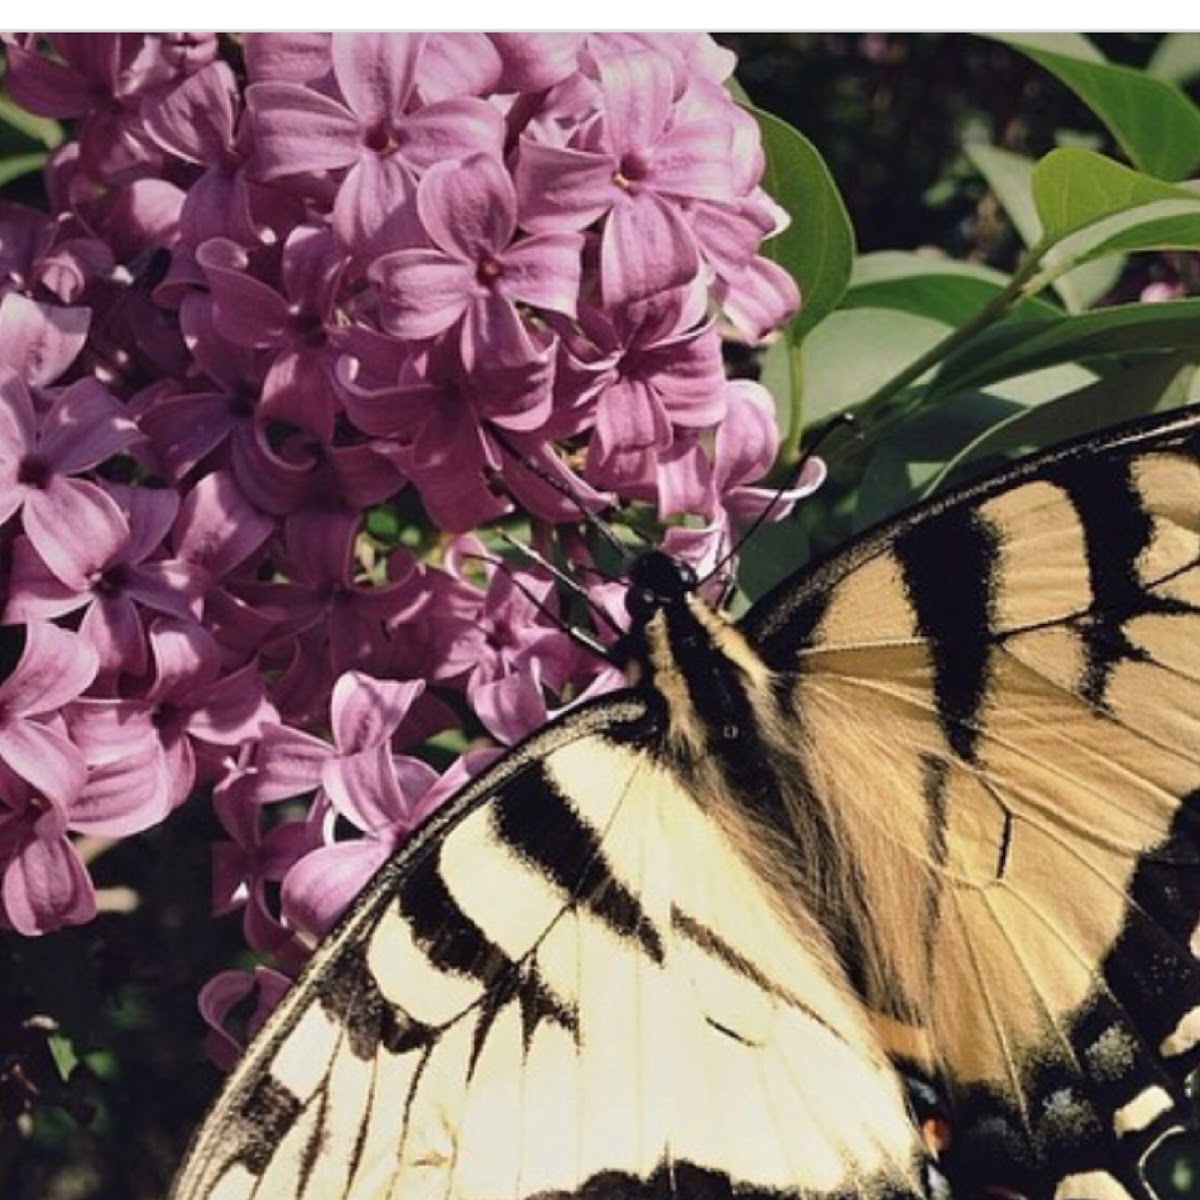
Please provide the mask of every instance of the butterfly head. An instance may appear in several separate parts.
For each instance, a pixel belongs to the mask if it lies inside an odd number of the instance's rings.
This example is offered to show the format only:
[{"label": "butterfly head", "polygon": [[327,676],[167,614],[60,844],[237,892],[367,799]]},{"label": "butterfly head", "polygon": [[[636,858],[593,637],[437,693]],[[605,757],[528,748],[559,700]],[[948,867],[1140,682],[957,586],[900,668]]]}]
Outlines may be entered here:
[{"label": "butterfly head", "polygon": [[633,560],[628,571],[629,587],[625,600],[627,612],[635,625],[644,626],[658,610],[678,606],[699,587],[697,575],[689,564],[662,551],[652,550],[640,555]]}]

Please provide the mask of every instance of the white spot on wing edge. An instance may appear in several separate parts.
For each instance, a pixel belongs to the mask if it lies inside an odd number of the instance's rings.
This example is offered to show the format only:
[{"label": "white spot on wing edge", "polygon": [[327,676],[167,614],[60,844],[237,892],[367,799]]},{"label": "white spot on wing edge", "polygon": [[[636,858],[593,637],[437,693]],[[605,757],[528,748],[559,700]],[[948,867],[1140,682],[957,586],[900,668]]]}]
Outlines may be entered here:
[{"label": "white spot on wing edge", "polygon": [[1055,1189],[1054,1200],[1132,1200],[1128,1191],[1110,1173],[1103,1171],[1088,1171],[1065,1176]]},{"label": "white spot on wing edge", "polygon": [[241,1164],[233,1164],[217,1182],[208,1194],[212,1200],[249,1200],[257,1181]]},{"label": "white spot on wing edge", "polygon": [[289,1036],[285,1038],[268,1068],[270,1077],[284,1088],[303,1105],[309,1101],[328,1072],[340,1032],[339,1026],[329,1018],[317,1003],[313,1003],[302,1016]]},{"label": "white spot on wing edge", "polygon": [[1187,1052],[1200,1043],[1200,1008],[1193,1008],[1183,1016],[1172,1033],[1163,1040],[1159,1048],[1159,1053],[1165,1057],[1174,1057]]},{"label": "white spot on wing edge", "polygon": [[1145,1089],[1115,1112],[1113,1118],[1114,1131],[1119,1135],[1139,1132],[1152,1123],[1159,1115],[1171,1109],[1173,1102],[1166,1090],[1159,1085]]}]

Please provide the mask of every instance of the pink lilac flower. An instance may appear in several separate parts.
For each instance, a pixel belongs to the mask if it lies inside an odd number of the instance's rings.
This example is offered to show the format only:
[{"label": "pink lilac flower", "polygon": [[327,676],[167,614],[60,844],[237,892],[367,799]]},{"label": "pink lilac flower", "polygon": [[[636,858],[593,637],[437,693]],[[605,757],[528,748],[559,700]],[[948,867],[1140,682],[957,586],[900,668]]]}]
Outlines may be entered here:
[{"label": "pink lilac flower", "polygon": [[91,314],[87,308],[60,306],[38,303],[16,292],[10,292],[0,300],[0,371],[8,367],[28,384],[40,387],[53,383],[67,370],[85,344],[91,322]]},{"label": "pink lilac flower", "polygon": [[596,360],[603,373],[597,396],[595,431],[588,445],[588,478],[594,483],[630,494],[653,490],[659,457],[672,445],[678,427],[694,429],[714,426],[724,417],[724,376],[719,337],[711,320],[706,320],[704,292],[695,288],[680,288],[608,311],[581,309],[579,325],[600,353]]},{"label": "pink lilac flower", "polygon": [[116,502],[93,482],[74,477],[127,447],[137,436],[137,428],[120,405],[96,380],[84,379],[63,390],[42,415],[23,379],[0,365],[0,524],[20,510],[24,530],[43,561],[60,580],[82,584],[80,564],[90,559],[97,540],[109,545],[127,532],[124,519]]},{"label": "pink lilac flower", "polygon": [[563,147],[523,139],[515,175],[524,226],[532,230],[583,229],[605,216],[601,248],[601,281],[605,302],[615,304],[690,283],[700,271],[699,248],[679,208],[681,200],[732,198],[731,123],[725,118],[676,119],[677,76],[669,57],[650,51],[604,57],[598,64],[598,116],[580,127],[574,141]]},{"label": "pink lilac flower", "polygon": [[[222,1070],[231,1071],[241,1055],[245,1042],[253,1037],[279,1002],[292,982],[290,977],[268,967],[257,966],[252,973],[238,970],[222,971],[207,982],[201,990],[198,1001],[199,1010],[209,1030],[206,1046],[210,1058]],[[226,1030],[231,1011],[254,996],[254,1005],[244,1024],[244,1041],[239,1041]]]},{"label": "pink lilac flower", "polygon": [[43,621],[33,621],[24,627],[24,647],[14,670],[0,685],[0,764],[35,788],[37,792],[63,804],[78,794],[86,779],[86,764],[83,754],[66,733],[59,715],[64,707],[83,693],[98,672],[99,658],[93,647],[78,635]]},{"label": "pink lilac flower", "polygon": [[390,240],[402,245],[411,232],[410,199],[418,174],[440,161],[464,158],[480,150],[500,156],[505,133],[501,111],[472,95],[420,104],[416,93],[419,63],[428,40],[425,34],[334,33],[329,50],[338,96],[326,95],[306,85],[288,82],[253,83],[246,94],[253,121],[258,176],[268,181],[284,176],[345,170],[333,208],[333,227],[346,246],[360,253]]},{"label": "pink lilac flower", "polygon": [[307,226],[294,229],[281,250],[277,286],[272,286],[252,271],[248,253],[228,239],[211,238],[198,248],[197,259],[210,288],[215,330],[229,342],[246,349],[269,349],[271,359],[262,379],[258,410],[261,419],[280,419],[305,428],[326,442],[332,440],[334,422],[342,406],[333,388],[332,369],[336,356],[328,344],[324,326],[329,322],[345,256],[337,250],[328,232]]},{"label": "pink lilac flower", "polygon": [[[338,805],[328,804],[325,823],[326,844],[304,856],[289,872],[282,885],[283,912],[292,925],[319,936],[327,932],[365,884],[411,832],[465,785],[471,776],[492,760],[496,752],[485,751],[461,756],[443,776],[418,759],[395,755],[389,765],[386,755],[375,757],[375,769],[358,774]],[[334,815],[343,817],[362,835],[344,840],[334,838]]]},{"label": "pink lilac flower", "polygon": [[29,937],[93,919],[96,912],[95,892],[86,868],[68,837],[68,807],[49,802],[16,777],[0,775],[0,917],[5,925]]},{"label": "pink lilac flower", "polygon": [[278,715],[265,693],[264,682],[254,661],[235,671],[224,671],[220,650],[212,635],[195,622],[161,616],[150,627],[149,640],[154,666],[152,680],[143,695],[156,731],[156,739],[170,779],[169,803],[174,808],[189,796],[201,766],[208,777],[219,776],[221,765],[230,759],[240,745],[258,738],[265,723],[277,720]]},{"label": "pink lilac flower", "polygon": [[109,484],[102,493],[113,502],[118,519],[108,528],[95,530],[89,543],[61,546],[53,564],[46,561],[30,538],[17,539],[13,555],[12,593],[5,611],[5,619],[52,618],[84,609],[79,632],[98,650],[101,672],[110,677],[122,672],[137,676],[146,673],[147,661],[144,612],[150,611],[198,621],[209,579],[203,569],[183,560],[157,554],[178,513],[179,495],[165,490]]},{"label": "pink lilac flower", "polygon": [[243,170],[247,152],[237,131],[242,101],[235,76],[226,62],[214,61],[201,68],[177,86],[147,99],[140,110],[145,131],[161,150],[203,171],[190,185],[179,217],[180,235],[185,245],[195,248],[210,237],[228,237],[244,244],[257,242],[260,232],[253,210],[253,192]]},{"label": "pink lilac flower", "polygon": [[[617,675],[555,622],[555,587],[526,564],[478,572],[437,539],[512,513],[547,556],[589,563],[579,515],[634,498],[680,520],[665,543],[696,562],[714,564],[756,512],[782,515],[813,481],[812,474],[777,496],[761,485],[778,442],[768,400],[751,384],[726,385],[716,314],[758,341],[796,310],[795,284],[760,252],[787,219],[761,188],[764,162],[756,125],[724,88],[733,57],[702,34],[247,34],[241,63],[212,35],[4,35],[8,85],[30,109],[72,119],[75,133],[51,157],[44,175],[51,215],[0,205],[0,542],[7,618],[30,621],[23,660],[0,690],[0,860],[6,921],[28,932],[88,918],[95,898],[71,839],[79,832],[119,837],[158,822],[206,781],[227,838],[214,850],[214,911],[241,913],[246,940],[290,971],[372,870],[475,768],[469,757],[439,778],[415,749],[470,709],[499,742],[512,742]],[[605,642],[623,613],[612,585],[587,581],[594,626]],[[206,1014],[217,1027],[251,984],[243,978],[207,993]],[[260,1014],[280,993],[277,979],[260,991]],[[382,513],[396,525],[388,538],[370,533]]]},{"label": "pink lilac flower", "polygon": [[484,360],[521,361],[519,303],[574,316],[580,282],[583,235],[556,231],[513,240],[517,230],[517,194],[508,172],[498,159],[479,153],[458,163],[441,162],[429,167],[417,186],[416,209],[432,246],[398,251],[375,260],[369,275],[381,288],[382,327],[394,336],[411,340],[432,337],[461,322],[461,354],[468,371]]},{"label": "pink lilac flower", "polygon": [[[79,671],[62,658],[62,651],[79,638],[52,627],[30,626],[26,653],[13,676],[3,686],[5,706],[27,711],[8,720],[0,738],[6,752],[0,762],[0,921],[30,936],[90,920],[96,912],[94,889],[70,835],[75,833],[109,837],[127,836],[160,822],[166,812],[167,781],[148,715],[135,701],[72,701],[52,718],[55,726],[33,740],[30,708],[68,697],[78,687]],[[20,752],[33,744],[46,756],[32,772]],[[38,671],[61,668],[58,686],[39,687]],[[32,781],[39,775],[49,781],[47,789]],[[72,750],[64,755],[64,740]]]},{"label": "pink lilac flower", "polygon": [[[243,933],[249,946],[295,968],[305,957],[294,930],[284,924],[274,897],[292,865],[322,842],[312,820],[292,818],[268,824],[263,808],[255,799],[259,784],[255,767],[239,761],[214,790],[213,809],[227,837],[212,846],[212,911],[218,917],[241,911]],[[252,762],[259,756],[257,748],[243,756]]]},{"label": "pink lilac flower", "polygon": [[155,38],[132,33],[112,34],[59,33],[49,36],[58,61],[10,42],[7,48],[6,89],[16,102],[34,113],[48,117],[82,119],[79,141],[83,158],[90,172],[111,182],[119,182],[156,161],[142,127],[138,105],[141,91],[163,84],[195,61],[165,53],[166,45]]},{"label": "pink lilac flower", "polygon": [[494,431],[519,443],[522,435],[536,433],[552,419],[555,346],[522,323],[512,331],[522,344],[515,364],[496,363],[475,374],[468,372],[456,347],[443,343],[401,360],[397,378],[386,379],[386,367],[375,366],[369,383],[346,373],[341,379],[348,415],[361,430],[381,440],[377,443],[421,493],[423,502],[437,525],[452,532],[463,532],[509,510],[510,502],[492,486],[491,474],[504,472],[505,456]]},{"label": "pink lilac flower", "polygon": [[[284,523],[283,552],[289,575],[287,582],[238,582],[235,592],[257,608],[273,608],[281,613],[279,636],[290,640],[292,670],[298,672],[305,686],[293,687],[286,671],[275,692],[282,705],[290,694],[295,705],[322,705],[334,678],[345,671],[372,661],[386,644],[393,626],[410,619],[430,601],[411,555],[401,547],[392,552],[393,572],[384,583],[367,583],[358,578],[355,548],[361,517],[347,510],[326,511],[315,509],[292,514]],[[315,678],[328,681],[313,691],[310,684]],[[292,708],[288,715],[296,719],[299,710]]]}]

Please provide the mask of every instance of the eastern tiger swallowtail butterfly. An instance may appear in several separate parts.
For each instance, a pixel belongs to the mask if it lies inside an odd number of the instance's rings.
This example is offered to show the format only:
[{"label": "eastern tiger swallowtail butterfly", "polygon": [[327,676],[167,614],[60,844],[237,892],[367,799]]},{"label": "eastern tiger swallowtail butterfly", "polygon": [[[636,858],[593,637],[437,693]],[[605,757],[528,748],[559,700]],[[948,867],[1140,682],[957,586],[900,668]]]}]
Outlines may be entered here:
[{"label": "eastern tiger swallowtail butterfly", "polygon": [[1145,1165],[1156,1148],[1195,1127],[1186,1085],[1200,1048],[1200,836],[1200,415],[1175,413],[1041,454],[893,520],[774,590],[735,625],[700,602],[684,570],[658,552],[641,558],[632,575],[636,682],[547,726],[470,785],[380,871],[251,1046],[196,1137],[173,1192],[177,1200],[655,1198],[903,1196],[920,1190],[920,1142],[896,1068],[924,1074],[949,1096],[955,1134],[947,1168],[967,1183],[1060,1200],[1148,1196]]}]

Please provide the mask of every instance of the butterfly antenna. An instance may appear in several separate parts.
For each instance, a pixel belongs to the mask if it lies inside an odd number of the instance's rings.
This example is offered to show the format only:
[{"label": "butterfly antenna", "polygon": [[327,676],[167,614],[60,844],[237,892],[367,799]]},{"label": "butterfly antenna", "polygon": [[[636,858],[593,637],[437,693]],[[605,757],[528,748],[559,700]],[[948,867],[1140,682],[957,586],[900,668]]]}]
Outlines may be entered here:
[{"label": "butterfly antenna", "polygon": [[505,452],[519,464],[569,501],[579,512],[581,519],[607,542],[610,547],[617,553],[622,564],[627,565],[631,558],[629,550],[616,536],[609,525],[584,505],[581,499],[560,479],[553,475],[539,464],[528,458],[508,441],[506,435],[494,425],[489,425],[489,432]]},{"label": "butterfly antenna", "polygon": [[[463,557],[485,563],[506,572],[511,582],[534,607],[537,611],[580,646],[611,665],[621,666],[616,658],[603,644],[563,619],[559,614],[548,607],[512,570],[510,564],[499,558],[468,552]],[[514,539],[507,539],[515,546],[528,554],[541,565],[546,565],[540,556]],[[600,612],[602,616],[620,635],[623,631],[612,622],[610,617],[588,600],[589,605],[593,612]],[[586,596],[586,592],[576,583],[574,589]],[[556,580],[562,573],[550,568]]]},{"label": "butterfly antenna", "polygon": [[[810,443],[801,456],[793,472],[789,473],[776,489],[770,500],[740,536],[700,582],[701,585],[719,574],[766,521],[771,513],[778,505],[782,496],[788,489],[791,478],[798,480],[807,464],[815,459],[818,451],[836,430],[854,427],[855,423],[854,415],[845,411],[832,418],[815,433]],[[732,590],[731,586],[722,597],[726,602]]]},{"label": "butterfly antenna", "polygon": [[[623,636],[624,632],[603,607],[595,603],[584,586],[533,547],[514,537],[504,530],[497,530],[498,536],[508,545],[542,568],[573,595],[582,601],[594,615],[604,622],[615,635]],[[605,582],[614,582],[604,573],[594,568],[580,564],[580,568],[594,573]]]}]

